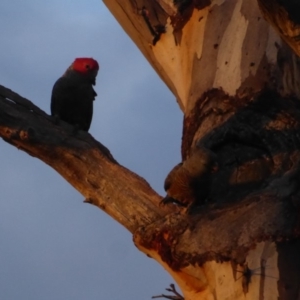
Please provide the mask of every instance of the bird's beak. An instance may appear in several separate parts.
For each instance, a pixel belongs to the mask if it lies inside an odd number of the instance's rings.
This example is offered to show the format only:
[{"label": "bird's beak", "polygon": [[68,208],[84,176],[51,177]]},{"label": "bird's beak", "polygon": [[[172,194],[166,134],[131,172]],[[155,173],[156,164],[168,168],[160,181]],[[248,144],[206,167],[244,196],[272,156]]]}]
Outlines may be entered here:
[{"label": "bird's beak", "polygon": [[172,203],[180,205],[181,206],[185,206],[177,200],[167,195],[166,197],[161,200],[159,205],[162,206],[163,206],[167,204]]},{"label": "bird's beak", "polygon": [[95,69],[92,74],[90,75],[92,75],[91,80],[92,85],[96,85],[96,77],[98,73],[97,69],[96,71]]}]

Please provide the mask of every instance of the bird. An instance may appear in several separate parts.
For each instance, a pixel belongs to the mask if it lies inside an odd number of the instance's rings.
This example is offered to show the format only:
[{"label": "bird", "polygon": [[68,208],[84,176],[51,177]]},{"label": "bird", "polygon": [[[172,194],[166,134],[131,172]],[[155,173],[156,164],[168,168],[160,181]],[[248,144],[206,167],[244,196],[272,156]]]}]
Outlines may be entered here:
[{"label": "bird", "polygon": [[208,149],[199,146],[194,149],[189,157],[184,161],[178,164],[170,171],[165,180],[164,184],[164,188],[167,194],[166,197],[161,200],[161,204],[164,205],[168,203],[175,203],[180,206],[189,207],[193,204],[200,204],[204,203],[208,196],[210,191],[211,174],[216,170],[217,166],[216,155]]},{"label": "bird", "polygon": [[68,68],[65,72],[55,83],[52,90],[51,101],[51,115],[57,119],[64,121],[74,126],[78,129],[85,131],[89,130],[91,124],[93,112],[93,102],[97,94],[93,87],[96,83],[96,78],[99,68],[98,62],[92,58],[82,57],[80,58],[76,58],[72,64]]}]

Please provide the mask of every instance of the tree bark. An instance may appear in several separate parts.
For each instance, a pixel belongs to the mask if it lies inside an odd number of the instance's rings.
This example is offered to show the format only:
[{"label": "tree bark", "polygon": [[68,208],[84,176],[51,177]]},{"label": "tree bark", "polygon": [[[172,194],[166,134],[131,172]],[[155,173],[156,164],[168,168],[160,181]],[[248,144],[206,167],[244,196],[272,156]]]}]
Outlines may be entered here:
[{"label": "tree bark", "polygon": [[299,13],[300,5],[299,1],[295,0],[258,0],[258,3],[265,18],[275,29],[281,37],[294,51],[298,55],[300,55],[300,44],[299,40],[300,32],[300,18]]},{"label": "tree bark", "polygon": [[[203,205],[181,213],[168,215],[147,227],[139,228],[134,236],[134,241],[140,249],[160,262],[172,275],[181,288],[186,299],[299,299],[299,284],[298,259],[294,256],[295,266],[292,272],[287,272],[290,257],[298,246],[298,205],[299,141],[299,84],[298,57],[281,41],[281,35],[297,54],[298,30],[290,1],[251,1],[247,0],[219,1],[171,1],[163,0],[103,1],[174,94],[184,114],[184,122],[182,142],[182,160],[187,159],[194,147],[206,147],[216,154],[219,165],[218,171],[212,175],[211,193]],[[282,16],[282,11],[288,7],[288,12]],[[275,32],[268,22],[279,32],[280,36]]]},{"label": "tree bark", "polygon": [[[182,160],[187,160],[195,147],[203,147],[213,152],[217,159],[218,168],[211,176],[210,192],[207,199],[186,209],[172,203],[164,207],[158,206],[161,199],[143,179],[118,164],[105,147],[84,132],[74,133],[73,127],[62,122],[58,124],[27,100],[4,88],[0,88],[0,135],[4,140],[38,158],[54,168],[92,203],[105,211],[133,233],[135,245],[142,251],[155,259],[169,272],[180,287],[186,300],[221,299],[272,299],[291,300],[300,298],[299,219],[300,125],[298,58],[285,44],[271,27],[269,23],[284,37],[291,26],[282,26],[297,22],[290,11],[284,14],[284,19],[277,12],[287,8],[280,1],[218,0],[151,0],[103,0],[108,7],[176,97],[184,115],[182,146]],[[290,42],[288,38],[284,38],[297,54],[297,38]],[[268,22],[263,19],[260,8]]]}]

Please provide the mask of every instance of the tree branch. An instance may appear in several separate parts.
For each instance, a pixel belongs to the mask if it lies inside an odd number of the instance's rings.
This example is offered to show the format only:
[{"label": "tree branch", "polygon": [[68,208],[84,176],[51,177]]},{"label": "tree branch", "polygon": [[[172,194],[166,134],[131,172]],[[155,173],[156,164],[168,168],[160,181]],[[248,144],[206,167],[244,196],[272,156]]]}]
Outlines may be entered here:
[{"label": "tree branch", "polygon": [[168,292],[172,292],[174,295],[175,296],[171,295],[165,295],[163,294],[155,296],[152,296],[152,299],[160,298],[164,298],[174,300],[184,300],[184,299],[177,291],[174,284],[170,284],[170,288],[166,288],[166,289]]},{"label": "tree branch", "polygon": [[169,208],[159,208],[160,197],[145,180],[117,163],[107,148],[97,141],[88,133],[81,131],[75,132],[72,126],[63,122],[56,123],[52,118],[28,100],[0,85],[0,136],[7,142],[35,157],[39,158],[57,171],[61,175],[86,198],[86,202],[92,203],[103,210],[132,232],[140,226],[149,224],[165,215]]}]

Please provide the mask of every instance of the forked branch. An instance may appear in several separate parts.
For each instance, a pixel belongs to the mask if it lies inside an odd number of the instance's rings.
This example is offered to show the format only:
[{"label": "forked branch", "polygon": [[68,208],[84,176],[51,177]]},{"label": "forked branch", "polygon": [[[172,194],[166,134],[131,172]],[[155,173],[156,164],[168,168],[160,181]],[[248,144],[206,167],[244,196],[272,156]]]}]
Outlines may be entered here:
[{"label": "forked branch", "polygon": [[158,205],[161,198],[150,186],[145,180],[117,163],[107,148],[97,141],[88,133],[81,131],[75,132],[72,126],[63,122],[56,124],[54,120],[28,100],[0,85],[0,136],[7,142],[50,165],[84,196],[87,202],[94,204],[106,212],[133,233],[140,226],[149,224],[165,215],[168,208],[160,208]]}]

